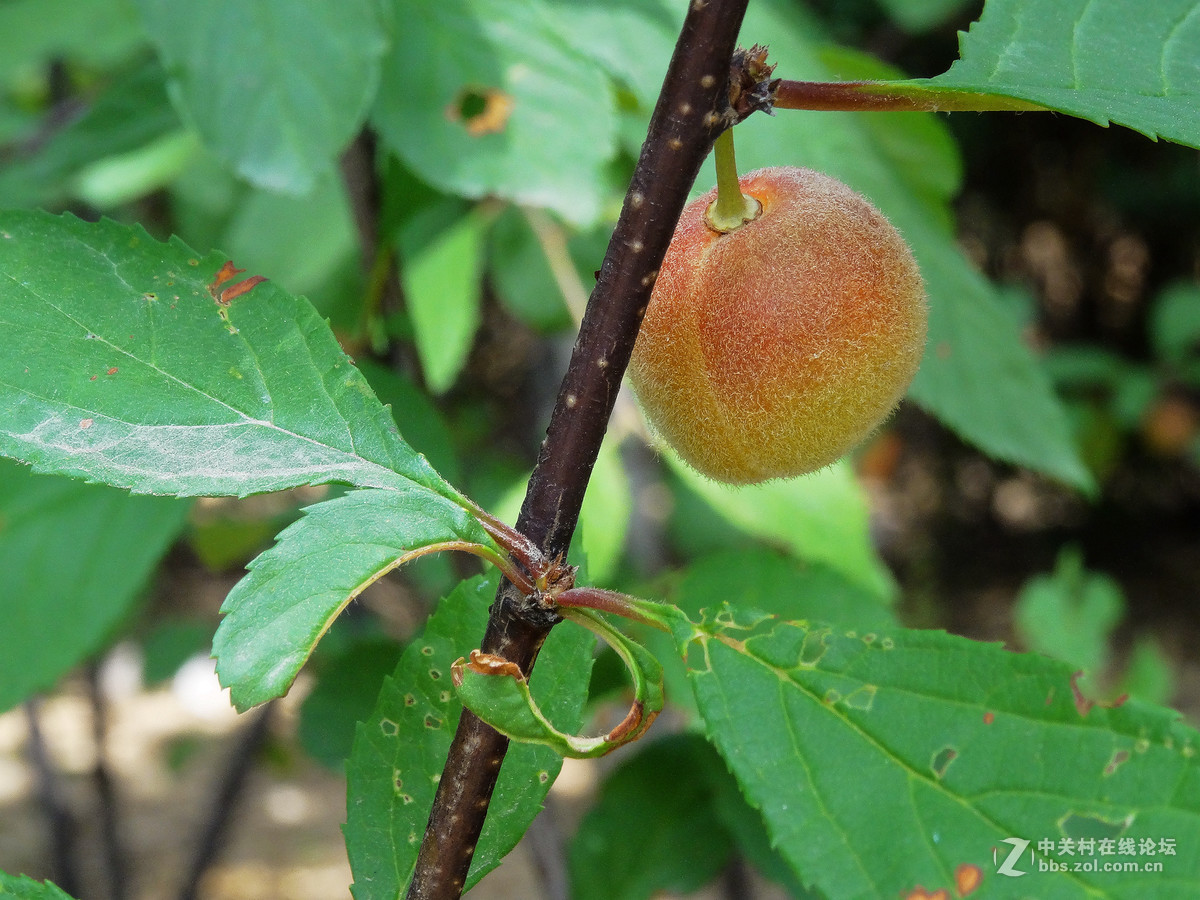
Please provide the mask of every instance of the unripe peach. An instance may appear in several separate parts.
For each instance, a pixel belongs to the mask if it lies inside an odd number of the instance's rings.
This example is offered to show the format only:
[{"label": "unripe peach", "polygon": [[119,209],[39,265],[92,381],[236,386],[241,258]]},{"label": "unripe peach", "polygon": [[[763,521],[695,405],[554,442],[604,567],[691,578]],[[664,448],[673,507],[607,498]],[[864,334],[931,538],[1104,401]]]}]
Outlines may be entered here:
[{"label": "unripe peach", "polygon": [[653,429],[699,472],[719,481],[743,484],[807,474],[835,461],[870,433],[893,410],[917,371],[926,338],[927,306],[923,284],[911,252],[898,232],[870,203],[841,182],[807,168],[777,167],[755,171],[739,179],[742,192],[762,204],[760,217],[726,234],[706,225],[705,212],[715,197],[715,191],[689,205],[682,215],[654,287],[629,368],[635,391]]}]

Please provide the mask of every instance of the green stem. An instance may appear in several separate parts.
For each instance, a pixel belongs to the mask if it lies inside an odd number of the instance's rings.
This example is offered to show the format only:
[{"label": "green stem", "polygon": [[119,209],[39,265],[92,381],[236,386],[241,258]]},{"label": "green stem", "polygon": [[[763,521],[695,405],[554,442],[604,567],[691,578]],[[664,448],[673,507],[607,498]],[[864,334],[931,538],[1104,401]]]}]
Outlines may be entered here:
[{"label": "green stem", "polygon": [[714,147],[717,184],[717,199],[706,209],[705,221],[713,230],[728,233],[757,218],[761,212],[761,204],[753,198],[745,196],[741,191],[736,165],[732,127],[720,134],[715,140]]}]

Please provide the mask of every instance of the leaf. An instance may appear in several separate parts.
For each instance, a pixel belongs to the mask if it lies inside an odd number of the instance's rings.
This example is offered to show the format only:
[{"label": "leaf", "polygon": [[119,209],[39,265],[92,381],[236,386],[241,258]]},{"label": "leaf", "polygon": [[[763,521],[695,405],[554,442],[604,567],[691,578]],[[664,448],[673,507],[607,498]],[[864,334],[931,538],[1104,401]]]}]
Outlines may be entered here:
[{"label": "leaf", "polygon": [[11,900],[72,900],[71,897],[51,882],[38,882],[26,876],[13,876],[0,871],[0,898],[11,898]]},{"label": "leaf", "polygon": [[905,30],[911,33],[918,33],[926,31],[944,22],[966,5],[968,0],[881,0],[882,4],[892,18]]},{"label": "leaf", "polygon": [[1198,0],[1167,0],[1150,4],[1135,0],[988,0],[981,17],[960,40],[960,57],[945,74],[914,84],[944,90],[997,94],[1027,101],[1106,125],[1111,122],[1132,128],[1152,138],[1160,137],[1195,147],[1200,145],[1200,8]]},{"label": "leaf", "polygon": [[478,210],[470,210],[446,223],[447,213],[454,214],[461,208],[457,200],[447,200],[417,214],[401,228],[397,241],[401,258],[400,273],[409,312],[414,328],[417,349],[430,390],[439,395],[449,389],[465,363],[481,320],[481,282],[488,217]]},{"label": "leaf", "polygon": [[180,242],[158,243],[141,229],[104,221],[95,224],[34,212],[0,212],[0,327],[6,336],[6,352],[0,356],[0,403],[7,411],[0,428],[0,452],[32,463],[35,469],[101,481],[144,493],[238,496],[336,480],[369,487],[406,488],[415,483],[446,496],[458,496],[400,437],[391,419],[311,305],[267,281],[223,311],[207,287],[226,259],[216,252],[201,258]]},{"label": "leaf", "polygon": [[571,324],[571,318],[548,261],[527,216],[518,207],[510,206],[495,220],[489,236],[488,276],[498,298],[507,310],[526,324],[544,334],[566,330]]},{"label": "leaf", "polygon": [[[450,685],[450,663],[477,645],[487,623],[487,606],[495,594],[495,581],[476,578],[463,583],[437,607],[423,634],[409,645],[393,677],[384,683],[375,711],[367,722],[359,725],[348,767],[347,849],[355,880],[353,891],[356,900],[392,900],[401,895],[412,874],[437,785],[461,709]],[[560,768],[562,758],[545,747],[513,743],[507,753],[466,885],[470,888],[514,847],[538,811]],[[531,683],[540,707],[564,728],[579,727],[595,642],[585,629],[568,626],[554,629],[540,655]]]},{"label": "leaf", "polygon": [[[805,882],[834,897],[895,897],[919,886],[954,891],[954,871],[962,865],[979,867],[987,897],[1023,897],[1031,890],[1020,879],[997,878],[992,852],[1009,837],[1053,841],[1054,852],[1037,856],[1062,861],[1059,840],[1083,835],[1175,841],[1200,827],[1200,734],[1180,721],[1178,714],[1134,701],[1115,709],[1077,705],[1069,666],[1036,656],[1018,654],[937,632],[895,631],[863,635],[743,613],[724,607],[697,626],[674,630],[708,732],[752,805],[760,809],[776,845]],[[1038,875],[1036,895],[1043,900],[1090,897],[1162,898],[1191,896],[1200,882],[1200,856],[1190,850],[1168,858],[1161,873],[1076,872]]]},{"label": "leaf", "polygon": [[1152,308],[1149,326],[1154,349],[1158,358],[1179,365],[1200,352],[1200,289],[1193,284],[1184,282],[1170,286],[1157,297]]},{"label": "leaf", "polygon": [[[568,734],[554,724],[539,707],[524,675],[516,664],[496,655],[473,650],[468,661],[461,657],[452,665],[452,681],[457,695],[464,706],[493,728],[514,741],[545,745],[561,756],[573,758],[593,758],[605,755],[643,735],[664,707],[663,668],[651,652],[613,626],[603,617],[587,609],[565,609],[561,611],[565,618],[592,631],[623,659],[634,687],[632,707],[623,720],[603,735],[587,737]],[[568,590],[559,597],[565,608],[567,596],[577,592]]]},{"label": "leaf", "polygon": [[381,682],[395,670],[402,651],[395,641],[380,636],[355,640],[330,659],[319,659],[316,665],[318,676],[316,685],[301,703],[297,728],[297,737],[307,753],[320,763],[340,772],[351,752],[357,723],[368,719],[374,709]]},{"label": "leaf", "polygon": [[599,65],[565,45],[540,2],[511,3],[506,0],[440,0],[436,3],[392,0],[398,23],[392,47],[384,62],[380,97],[371,118],[387,146],[427,182],[472,199],[495,195],[524,204],[552,209],[577,225],[597,219],[603,198],[604,166],[615,150],[615,120],[610,85]]},{"label": "leaf", "polygon": [[869,589],[826,564],[802,562],[765,548],[718,552],[694,561],[686,570],[673,597],[674,601],[686,614],[700,616],[701,610],[717,608],[731,597],[737,597],[737,606],[787,618],[812,619],[863,629],[897,625],[896,616],[887,602],[892,598]]},{"label": "leaf", "polygon": [[1085,571],[1078,549],[1061,552],[1053,574],[1034,577],[1022,587],[1013,612],[1015,625],[1026,648],[1063,661],[1091,675],[1091,684],[1104,677],[1109,655],[1109,640],[1113,630],[1124,616],[1125,602],[1120,586],[1111,578],[1100,573]]},{"label": "leaf", "polygon": [[8,460],[0,460],[0,607],[0,712],[13,706],[40,690],[50,688],[61,676],[104,646],[139,598],[163,554],[181,532],[190,504],[161,498],[132,497],[126,492],[54,477],[38,476]]},{"label": "leaf", "polygon": [[[903,125],[904,140],[886,143],[879,138],[888,121],[903,122],[905,118],[877,118],[881,115],[787,111],[774,118],[752,117],[737,129],[738,159],[743,169],[780,164],[808,165],[842,180],[863,193],[889,217],[913,248],[930,294],[931,318],[926,354],[909,396],[971,443],[997,458],[1036,469],[1074,486],[1089,489],[1094,485],[1074,446],[1065,409],[1054,395],[1048,380],[1001,305],[996,291],[967,261],[942,223],[949,220],[944,198],[928,179],[916,179],[907,168],[928,166],[928,159],[943,160],[949,150],[944,138],[928,138],[925,152],[919,152],[920,131]],[[769,39],[777,74],[826,81],[831,75],[807,26],[790,7],[763,1],[750,6],[742,34]],[[710,162],[697,186],[714,183]],[[917,182],[926,185],[918,194],[912,191]]]},{"label": "leaf", "polygon": [[164,74],[158,64],[146,64],[114,80],[82,115],[59,130],[43,145],[27,153],[16,152],[0,170],[0,206],[11,207],[57,204],[76,194],[75,176],[86,166],[104,158],[133,151],[180,129],[180,122],[167,97]]},{"label": "leaf", "polygon": [[733,853],[733,838],[717,817],[711,780],[725,774],[723,765],[710,748],[694,735],[677,734],[650,741],[604,780],[597,800],[581,822],[569,849],[570,896],[579,900],[644,900],[661,892],[689,893],[700,889],[719,874]]},{"label": "leaf", "polygon": [[225,615],[212,642],[220,682],[231,689],[232,701],[240,711],[284,694],[333,620],[367,586],[393,568],[441,543],[456,542],[491,545],[479,522],[454,503],[414,486],[393,491],[361,490],[307,508],[303,517],[280,533],[276,545],[251,562],[248,574],[233,588],[221,608]]},{"label": "leaf", "polygon": [[340,179],[328,174],[319,178],[306,196],[299,197],[263,190],[249,190],[233,208],[232,215],[217,244],[247,270],[270,273],[290,293],[301,294],[319,305],[331,280],[343,268],[359,266],[358,241],[345,188]]},{"label": "leaf", "polygon": [[602,444],[590,477],[579,518],[579,547],[587,562],[588,579],[594,583],[607,583],[614,578],[622,558],[633,505],[629,480],[621,460],[618,446],[611,440]]},{"label": "leaf", "polygon": [[637,97],[639,104],[648,113],[655,104],[682,22],[682,10],[661,0],[626,0],[620,4],[598,3],[593,0],[559,0],[544,5],[545,12],[559,33],[575,51],[594,60]]},{"label": "leaf", "polygon": [[358,131],[378,85],[379,67],[386,41],[378,7],[374,0],[345,0],[336,4],[297,4],[284,0],[223,0],[182,4],[166,0],[135,0],[147,29],[172,79],[172,95],[184,115],[200,133],[207,145],[246,178],[264,188],[298,194],[308,193],[320,175],[331,170],[336,157]]},{"label": "leaf", "polygon": [[0,82],[8,86],[13,80],[31,69],[37,69],[56,58],[83,62],[100,67],[112,65],[136,53],[144,41],[136,14],[125,0],[5,0],[0,6]]},{"label": "leaf", "polygon": [[679,462],[673,452],[666,457],[677,475],[730,523],[756,537],[783,547],[806,561],[827,565],[853,582],[881,596],[891,595],[895,591],[894,581],[874,550],[870,534],[866,498],[850,469],[843,462],[800,478],[734,488],[709,480]]},{"label": "leaf", "polygon": [[427,394],[408,377],[369,359],[359,361],[358,366],[381,401],[387,404],[397,425],[413,446],[421,448],[422,454],[453,484],[461,483],[461,468],[457,457],[451,430],[443,414]]}]

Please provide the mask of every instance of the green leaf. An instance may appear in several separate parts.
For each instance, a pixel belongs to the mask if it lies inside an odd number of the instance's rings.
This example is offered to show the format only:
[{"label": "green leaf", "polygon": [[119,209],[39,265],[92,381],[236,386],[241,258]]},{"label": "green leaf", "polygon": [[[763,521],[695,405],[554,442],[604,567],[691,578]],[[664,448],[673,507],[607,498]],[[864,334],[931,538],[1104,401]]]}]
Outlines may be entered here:
[{"label": "green leaf", "polygon": [[456,453],[450,428],[442,413],[426,393],[421,390],[410,378],[369,359],[358,361],[358,366],[381,401],[387,404],[397,425],[413,447],[418,447],[441,474],[454,484],[461,484],[461,469]]},{"label": "green leaf", "polygon": [[1085,571],[1078,550],[1067,549],[1061,553],[1052,575],[1034,577],[1021,589],[1014,611],[1014,622],[1026,648],[1063,661],[1086,672],[1093,680],[1103,678],[1108,663],[1110,635],[1123,616],[1125,603],[1122,591],[1114,580],[1100,573]]},{"label": "green leaf", "polygon": [[896,588],[890,574],[875,552],[870,535],[866,497],[847,464],[841,463],[800,478],[745,487],[731,487],[709,480],[682,464],[672,452],[665,454],[677,475],[731,524],[756,537],[781,546],[805,561],[827,565],[853,582],[881,596],[891,595]]},{"label": "green leaf", "polygon": [[622,559],[633,503],[630,484],[616,444],[606,440],[601,446],[596,463],[593,468],[579,518],[579,546],[587,562],[588,577],[591,582],[601,584],[611,582]]},{"label": "green leaf", "polygon": [[1161,359],[1180,365],[1190,356],[1200,355],[1200,288],[1191,283],[1181,283],[1165,289],[1156,299],[1151,311],[1149,329],[1156,355]]},{"label": "green leaf", "polygon": [[0,213],[0,327],[6,336],[6,352],[0,356],[0,403],[7,411],[0,429],[0,452],[33,464],[35,468],[105,482],[140,492],[186,495],[238,495],[333,481],[401,490],[416,483],[446,496],[458,496],[398,434],[395,425],[310,304],[266,281],[233,302],[226,312],[207,289],[226,258],[215,252],[201,258],[176,239],[163,245],[140,229],[105,221],[91,225],[69,216],[12,211]]},{"label": "green leaf", "polygon": [[306,196],[299,197],[263,190],[250,190],[237,204],[217,244],[250,272],[269,272],[290,293],[301,294],[317,304],[324,288],[343,267],[359,265],[358,239],[343,181],[329,174],[319,178]]},{"label": "green leaf", "polygon": [[37,691],[51,687],[63,674],[102,648],[134,605],[164,553],[182,530],[190,504],[161,498],[134,497],[122,491],[54,477],[38,476],[8,460],[0,460],[0,611],[0,712],[13,706]]},{"label": "green leaf", "polygon": [[215,634],[213,649],[221,684],[230,688],[233,702],[240,711],[284,694],[322,636],[342,610],[369,584],[404,562],[439,544],[456,541],[490,546],[490,541],[477,521],[456,504],[416,486],[407,489],[358,491],[306,508],[304,516],[281,533],[275,546],[252,561],[247,575],[233,588],[221,608],[225,616]]},{"label": "green leaf", "polygon": [[202,653],[206,655],[210,652],[213,628],[209,622],[189,619],[171,619],[155,625],[152,630],[141,638],[142,666],[142,679],[147,686],[154,687],[173,677],[188,660]]},{"label": "green leaf", "polygon": [[580,824],[569,850],[570,896],[578,900],[645,900],[663,891],[686,893],[698,890],[717,876],[733,854],[733,839],[717,815],[711,782],[725,772],[720,759],[696,735],[676,734],[649,741],[634,757],[627,759],[604,780],[597,799]]},{"label": "green leaf", "polygon": [[[943,226],[949,218],[942,186],[909,170],[928,166],[931,158],[945,166],[950,147],[932,128],[922,144],[921,132],[903,123],[916,112],[895,115],[785,111],[775,118],[752,117],[737,129],[738,163],[745,170],[768,165],[807,165],[838,178],[863,193],[889,217],[913,247],[930,295],[930,328],[926,354],[909,396],[970,442],[997,458],[1036,469],[1074,486],[1090,489],[1094,484],[1074,445],[1065,409],[1053,394],[1051,385],[1001,305],[997,290],[978,274],[956,246],[952,233]],[[809,26],[789,7],[766,0],[750,6],[742,34],[770,41],[771,58],[788,77],[828,81],[831,75]],[[901,128],[903,136],[887,142],[880,137],[885,127]],[[708,163],[697,187],[714,183]]]},{"label": "green leaf", "polygon": [[968,0],[881,0],[881,3],[895,22],[908,32],[915,33],[926,31],[944,22],[966,5]]},{"label": "green leaf", "polygon": [[673,597],[675,603],[687,614],[697,618],[703,609],[716,608],[734,596],[740,608],[753,609],[791,619],[814,619],[862,629],[897,625],[896,617],[887,603],[890,597],[869,589],[826,564],[804,563],[766,548],[752,548],[719,552],[695,561],[688,567]]},{"label": "green leaf", "polygon": [[27,155],[17,152],[0,170],[0,206],[11,207],[57,204],[78,192],[74,177],[87,166],[101,159],[134,151],[179,129],[180,122],[167,97],[164,74],[158,64],[145,64],[117,79],[104,90],[84,114],[55,133],[46,143]]},{"label": "green leaf", "polygon": [[11,900],[72,900],[71,897],[51,882],[38,882],[26,876],[12,876],[0,871],[0,898],[11,898]]},{"label": "green leaf", "polygon": [[1041,900],[1090,897],[1171,898],[1193,895],[1200,880],[1200,853],[1181,848],[1155,873],[1077,872],[1036,875],[1036,888],[1017,878],[998,878],[992,854],[1009,837],[1054,841],[1056,858],[1060,839],[1102,830],[1107,837],[1180,841],[1200,828],[1200,734],[1180,721],[1177,713],[1132,701],[1117,709],[1089,707],[1072,693],[1070,667],[1035,655],[1022,655],[937,632],[899,631],[863,635],[736,612],[726,606],[695,627],[678,627],[676,634],[710,738],[730,766],[750,803],[759,808],[778,847],[804,881],[831,896],[892,898],[915,888],[954,890],[954,871],[963,864],[979,867],[987,897],[1018,898],[1034,890]]},{"label": "green leaf", "polygon": [[1134,0],[989,0],[980,19],[960,39],[960,59],[944,74],[916,84],[946,90],[996,94],[1027,101],[1106,125],[1111,122],[1132,128],[1152,138],[1161,137],[1195,147],[1200,145],[1200,4],[1195,0],[1164,0],[1150,4]]},{"label": "green leaf", "polygon": [[540,2],[511,3],[506,0],[391,0],[397,21],[393,44],[384,62],[381,93],[371,119],[387,145],[426,182],[470,198],[495,195],[524,204],[552,209],[574,223],[589,223],[599,216],[605,182],[603,168],[615,149],[615,120],[611,88],[599,64],[567,47]]},{"label": "green leaf", "polygon": [[304,699],[300,707],[297,736],[308,754],[325,766],[340,771],[349,757],[358,723],[367,720],[373,711],[382,681],[396,669],[402,650],[394,641],[381,636],[354,640],[331,659],[319,659],[315,661],[318,676],[316,686]]},{"label": "green leaf", "polygon": [[378,83],[380,62],[386,42],[378,5],[372,0],[345,0],[336,4],[297,4],[284,0],[214,0],[202,3],[177,3],[170,0],[135,0],[147,29],[172,78],[172,94],[178,106],[213,151],[246,178],[262,187],[299,194],[308,193],[320,175],[331,170],[338,154],[359,130]]},{"label": "green leaf", "polygon": [[564,757],[593,759],[641,737],[664,706],[663,667],[650,651],[612,626],[601,616],[587,609],[563,609],[564,617],[592,631],[621,657],[631,677],[634,690],[633,702],[628,716],[604,735],[588,737],[570,735],[554,724],[539,707],[532,695],[527,681],[516,665],[502,658],[473,652],[469,661],[459,658],[451,668],[456,693],[464,706],[493,728],[515,741],[545,745]]},{"label": "green leaf", "polygon": [[544,5],[545,12],[563,38],[575,51],[596,61],[612,77],[635,94],[641,107],[648,113],[655,104],[682,23],[682,11],[672,4],[656,0],[625,0],[619,4],[597,3],[592,0],[559,0]]},{"label": "green leaf", "polygon": [[544,252],[527,216],[517,207],[509,206],[496,220],[490,232],[489,276],[498,298],[510,312],[535,329],[547,333],[564,330],[570,326],[571,318]]},{"label": "green leaf", "polygon": [[[356,900],[392,900],[402,894],[412,874],[436,789],[461,709],[450,685],[450,664],[478,644],[487,623],[487,608],[495,593],[495,581],[476,578],[463,583],[440,604],[421,635],[409,645],[393,677],[385,682],[372,717],[359,726],[348,768],[347,849],[355,880],[353,891]],[[505,759],[467,882],[468,889],[496,865],[518,841],[538,811],[561,766],[561,758],[547,747],[512,743]],[[561,626],[553,631],[540,654],[531,685],[541,708],[564,727],[579,728],[595,642],[585,629]]]},{"label": "green leaf", "polygon": [[430,390],[439,395],[449,389],[466,361],[482,317],[480,309],[482,288],[481,284],[485,243],[489,218],[478,209],[458,215],[461,204],[454,200],[446,200],[420,212],[402,226],[397,238],[401,261],[400,274],[408,309],[414,328],[417,349]]},{"label": "green leaf", "polygon": [[127,0],[5,0],[0,6],[0,83],[9,84],[17,74],[39,69],[54,58],[75,60],[102,67],[114,64],[134,53],[144,42],[136,14]]}]

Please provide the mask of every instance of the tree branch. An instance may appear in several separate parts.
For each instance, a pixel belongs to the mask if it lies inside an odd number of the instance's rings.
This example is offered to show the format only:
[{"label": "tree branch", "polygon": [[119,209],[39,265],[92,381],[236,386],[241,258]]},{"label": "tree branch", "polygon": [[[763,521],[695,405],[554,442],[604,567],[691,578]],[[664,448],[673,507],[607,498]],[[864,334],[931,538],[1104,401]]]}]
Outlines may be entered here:
[{"label": "tree branch", "polygon": [[[586,487],[660,266],[698,170],[718,133],[733,122],[729,102],[730,65],[747,0],[692,0],[621,213],[592,293],[516,528],[537,543],[549,558],[565,557],[574,532]],[[453,900],[461,895],[508,741],[464,709],[441,779],[408,894],[410,900]],[[528,674],[546,637],[560,617],[502,581],[480,649],[506,657]]]}]

